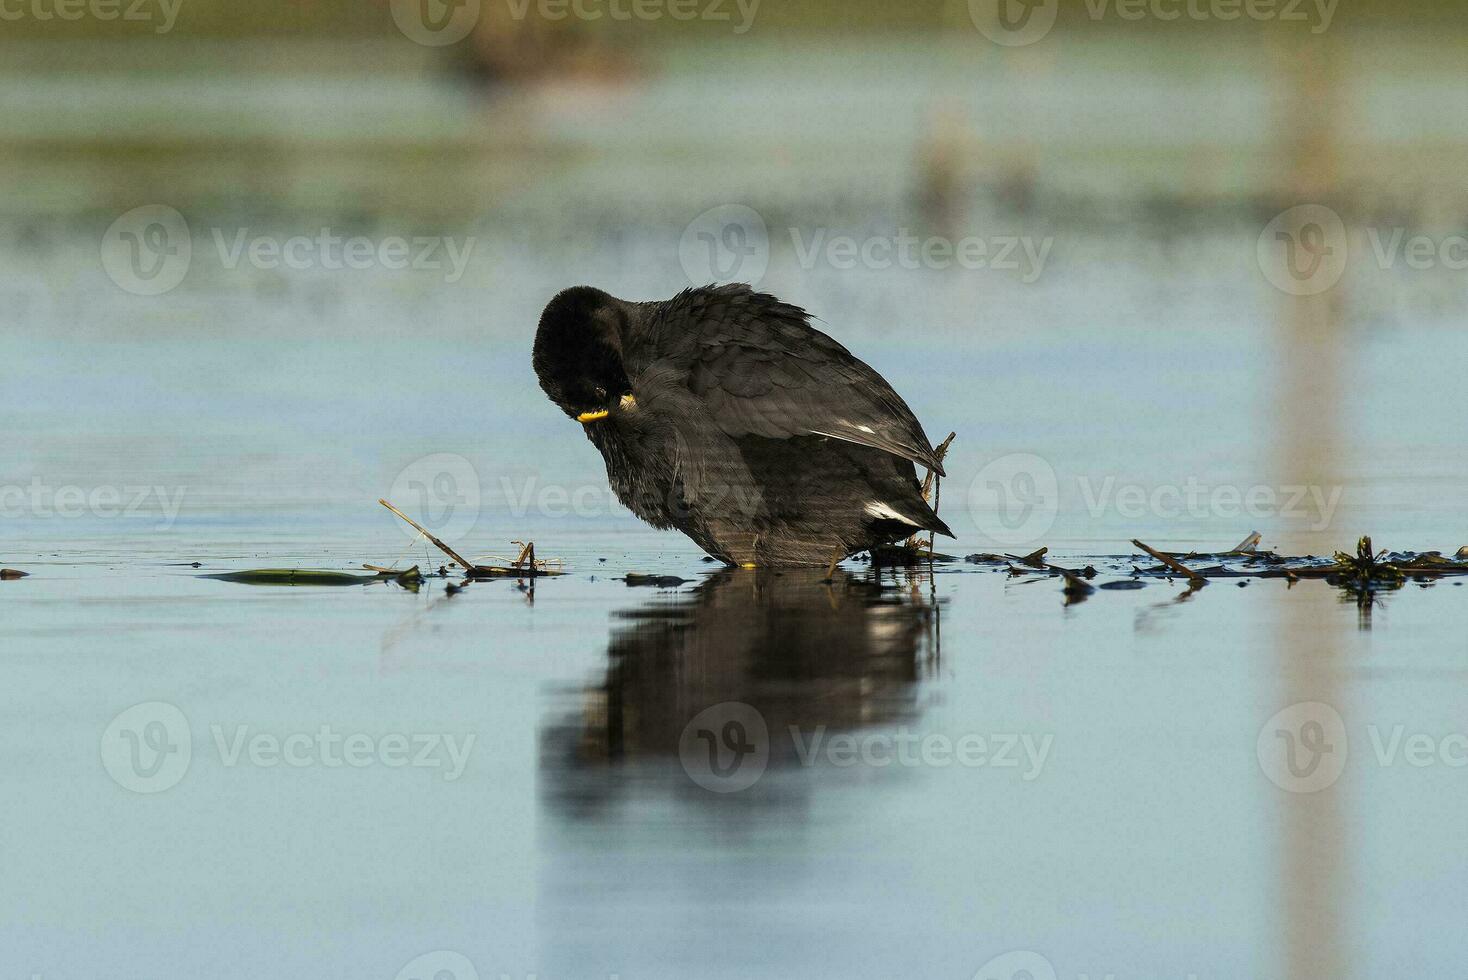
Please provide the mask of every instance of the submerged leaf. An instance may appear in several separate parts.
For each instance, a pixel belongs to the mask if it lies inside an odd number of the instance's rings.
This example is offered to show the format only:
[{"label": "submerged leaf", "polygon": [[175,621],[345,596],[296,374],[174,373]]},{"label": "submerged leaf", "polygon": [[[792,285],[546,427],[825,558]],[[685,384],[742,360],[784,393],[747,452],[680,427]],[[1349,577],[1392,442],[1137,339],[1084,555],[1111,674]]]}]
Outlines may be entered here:
[{"label": "submerged leaf", "polygon": [[204,578],[253,585],[300,586],[343,586],[358,585],[381,581],[382,577],[378,575],[364,575],[335,571],[300,569],[257,569],[200,576]]},{"label": "submerged leaf", "polygon": [[633,573],[628,573],[624,580],[628,587],[638,587],[675,588],[690,581],[676,576],[652,575]]}]

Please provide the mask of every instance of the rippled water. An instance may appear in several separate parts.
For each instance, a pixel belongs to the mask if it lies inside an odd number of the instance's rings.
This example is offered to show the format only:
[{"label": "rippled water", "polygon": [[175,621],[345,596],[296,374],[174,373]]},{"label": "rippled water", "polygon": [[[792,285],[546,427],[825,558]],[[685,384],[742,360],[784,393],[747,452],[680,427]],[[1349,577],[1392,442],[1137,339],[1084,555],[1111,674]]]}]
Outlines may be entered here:
[{"label": "rippled water", "polygon": [[[119,290],[100,264],[97,244],[118,213],[143,201],[77,177],[74,208],[12,208],[0,244],[11,314],[1,337],[0,565],[31,573],[0,585],[7,786],[0,949],[15,976],[457,976],[622,977],[814,977],[1450,975],[1466,967],[1453,936],[1468,856],[1454,827],[1466,790],[1462,586],[1414,582],[1365,605],[1322,582],[1218,581],[1198,593],[1160,579],[1068,604],[1060,580],[965,564],[877,575],[854,561],[829,585],[806,573],[716,571],[680,536],[649,531],[611,502],[595,451],[536,389],[527,356],[538,309],[559,286],[590,281],[632,298],[666,296],[687,284],[678,241],[732,167],[716,132],[688,124],[685,151],[555,157],[511,193],[450,219],[407,209],[281,205],[269,186],[201,199],[180,191],[196,254],[183,284],[158,298]],[[1132,537],[1173,550],[1225,550],[1256,528],[1268,544],[1321,555],[1371,533],[1379,547],[1454,551],[1467,542],[1458,285],[1397,272],[1353,285],[1326,345],[1289,341],[1305,312],[1259,274],[1256,223],[1233,213],[1199,227],[1013,211],[982,194],[964,219],[992,234],[1054,235],[1045,275],[802,267],[780,228],[886,234],[914,217],[911,177],[873,179],[858,160],[831,195],[790,174],[755,203],[777,231],[765,285],[808,307],[905,395],[934,438],[958,431],[942,501],[960,554],[1040,548],[1070,566],[1133,553]],[[513,555],[517,539],[565,562],[565,577],[447,587],[263,588],[200,577],[243,568],[442,563],[375,502],[388,495],[473,556]],[[321,226],[368,237],[438,235],[475,243],[464,275],[228,268],[215,237],[313,235]],[[689,98],[660,78],[619,111],[654,114]],[[766,141],[829,157],[831,130]],[[1314,389],[1311,353],[1338,356],[1339,384]],[[748,76],[728,64],[693,83],[715,92]],[[446,186],[474,183],[478,163],[441,163]],[[600,116],[575,101],[556,110],[570,130]],[[629,572],[685,578],[678,587],[629,587]],[[898,109],[925,97],[917,84],[883,91]],[[1098,584],[1128,581],[1125,562],[1104,565]],[[787,165],[757,141],[767,177]],[[817,113],[783,107],[789,127]]]}]

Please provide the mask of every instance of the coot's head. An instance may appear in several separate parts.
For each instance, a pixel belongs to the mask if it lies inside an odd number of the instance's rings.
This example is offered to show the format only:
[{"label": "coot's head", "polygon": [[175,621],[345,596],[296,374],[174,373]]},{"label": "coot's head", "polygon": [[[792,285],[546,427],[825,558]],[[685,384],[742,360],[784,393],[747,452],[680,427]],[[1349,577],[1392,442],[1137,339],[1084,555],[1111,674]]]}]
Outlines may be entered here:
[{"label": "coot's head", "polygon": [[634,306],[591,287],[578,287],[563,291],[550,302],[542,314],[534,346],[533,365],[543,390],[567,415],[586,424],[604,419],[631,397],[631,387],[621,359],[622,340]]}]

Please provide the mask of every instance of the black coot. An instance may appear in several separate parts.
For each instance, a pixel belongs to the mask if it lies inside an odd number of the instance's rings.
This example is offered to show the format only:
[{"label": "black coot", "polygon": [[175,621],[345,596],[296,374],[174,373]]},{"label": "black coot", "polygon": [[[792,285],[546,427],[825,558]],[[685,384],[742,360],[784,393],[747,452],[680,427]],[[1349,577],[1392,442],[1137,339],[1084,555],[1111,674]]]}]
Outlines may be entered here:
[{"label": "black coot", "polygon": [[921,497],[913,463],[943,472],[932,446],[909,408],[878,373],[809,323],[805,311],[740,284],[689,289],[664,302],[627,302],[586,286],[557,294],[542,314],[532,360],[543,390],[568,416],[579,421],[604,458],[611,485],[625,506],[657,528],[679,528],[715,558],[737,565],[818,565],[926,530],[953,535]]}]

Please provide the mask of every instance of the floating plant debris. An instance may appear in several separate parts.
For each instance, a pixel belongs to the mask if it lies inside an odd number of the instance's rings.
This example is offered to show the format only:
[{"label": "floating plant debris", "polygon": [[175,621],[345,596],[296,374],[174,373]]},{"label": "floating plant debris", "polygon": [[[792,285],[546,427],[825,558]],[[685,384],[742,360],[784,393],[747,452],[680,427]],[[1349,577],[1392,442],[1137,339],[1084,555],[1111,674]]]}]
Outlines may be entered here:
[{"label": "floating plant debris", "polygon": [[1189,568],[1171,556],[1155,550],[1138,540],[1133,539],[1132,543],[1159,561],[1169,569],[1183,576],[1191,582],[1202,583],[1206,580],[1202,573]]},{"label": "floating plant debris", "polygon": [[[417,564],[405,569],[399,569],[394,565],[365,564],[361,566],[368,574],[337,570],[278,568],[251,569],[200,576],[210,579],[260,586],[349,586],[391,582],[416,593],[427,578]],[[547,566],[560,564],[559,560],[537,561],[533,543],[512,542],[520,547],[519,556],[503,565],[482,565],[465,559],[442,541],[384,499],[381,504],[411,526],[423,537],[449,556],[462,571],[464,582],[448,587],[449,595],[460,591],[473,580],[502,577],[530,578],[565,574]],[[447,578],[451,574],[448,566],[440,565],[433,577]]]},{"label": "floating plant debris", "polygon": [[929,550],[925,542],[917,545],[905,544],[887,545],[875,548],[868,552],[868,557],[878,565],[886,567],[911,567],[931,563],[949,563],[959,561],[958,557]]},{"label": "floating plant debris", "polygon": [[470,579],[506,577],[531,578],[566,574],[562,569],[550,567],[562,564],[558,559],[538,561],[535,556],[534,542],[511,542],[522,547],[519,556],[506,565],[481,565],[465,559],[446,544],[386,500],[381,498],[378,503],[407,523],[422,536],[447,555],[464,570]]},{"label": "floating plant debris", "polygon": [[1279,578],[1292,584],[1302,579],[1322,579],[1362,598],[1376,591],[1398,589],[1410,579],[1425,587],[1444,577],[1468,575],[1468,549],[1462,549],[1453,560],[1433,550],[1423,553],[1375,551],[1369,536],[1359,539],[1355,553],[1337,552],[1332,559],[1281,556],[1273,552],[1257,550],[1261,537],[1256,531],[1229,552],[1167,553],[1136,540],[1131,543],[1160,564],[1145,566],[1133,561],[1128,569],[1120,556],[1096,560],[1103,572],[1090,565],[1079,571],[1063,568],[1045,560],[1046,548],[1022,557],[1010,555],[972,554],[964,559],[971,564],[1004,565],[1010,577],[1059,576],[1066,581],[1062,590],[1069,605],[1090,593],[1079,585],[1104,572],[1129,572],[1128,580],[1101,582],[1096,588],[1111,591],[1144,588],[1146,578],[1182,579],[1188,583],[1188,598],[1213,579],[1230,578],[1243,587],[1245,580]]}]

